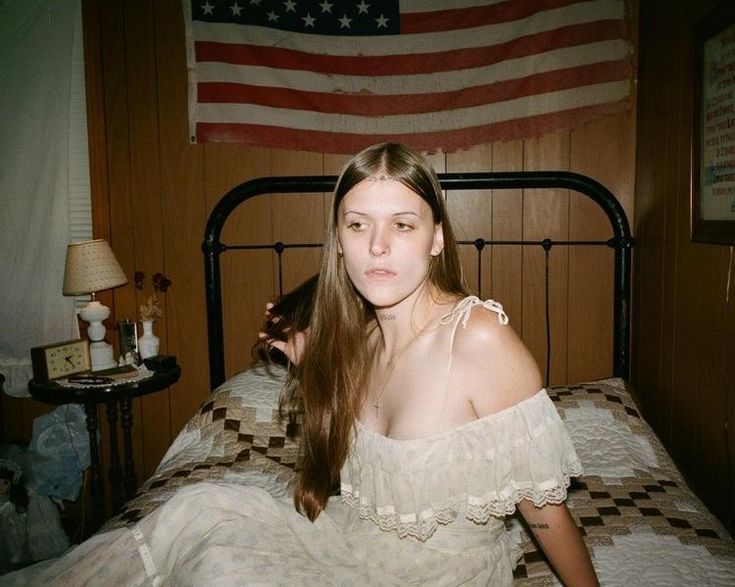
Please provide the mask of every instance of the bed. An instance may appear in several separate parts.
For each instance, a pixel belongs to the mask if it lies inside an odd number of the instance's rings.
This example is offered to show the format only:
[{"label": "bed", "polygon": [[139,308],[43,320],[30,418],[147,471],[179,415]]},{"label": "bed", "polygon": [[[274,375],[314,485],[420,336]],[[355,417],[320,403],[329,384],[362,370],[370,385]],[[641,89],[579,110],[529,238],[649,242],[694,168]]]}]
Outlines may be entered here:
[{"label": "bed", "polygon": [[[440,174],[445,190],[511,190],[530,189],[571,190],[589,198],[602,208],[612,230],[598,241],[490,241],[482,238],[466,239],[461,244],[480,250],[489,245],[540,246],[546,251],[555,246],[600,246],[614,250],[613,287],[613,359],[609,378],[548,387],[549,394],[566,423],[586,473],[573,481],[567,503],[583,534],[603,585],[735,585],[735,545],[724,528],[690,489],[663,446],[643,417],[627,380],[629,370],[631,233],[623,208],[606,188],[586,176],[561,172]],[[286,374],[282,368],[262,364],[227,378],[225,372],[223,308],[222,255],[244,250],[271,250],[275,256],[279,283],[283,283],[281,253],[290,247],[319,247],[319,243],[222,244],[223,225],[237,208],[252,198],[281,194],[330,193],[337,179],[332,176],[260,178],[235,187],[220,200],[209,217],[203,245],[206,285],[211,394],[179,434],[155,472],[117,515],[107,522],[102,531],[132,524],[167,500],[179,487],[204,480],[219,480],[261,487],[276,495],[286,495],[299,465],[299,422],[283,422],[279,415],[276,402]],[[515,585],[558,585],[544,557],[517,519],[507,522],[521,538],[524,554],[515,571]]]}]

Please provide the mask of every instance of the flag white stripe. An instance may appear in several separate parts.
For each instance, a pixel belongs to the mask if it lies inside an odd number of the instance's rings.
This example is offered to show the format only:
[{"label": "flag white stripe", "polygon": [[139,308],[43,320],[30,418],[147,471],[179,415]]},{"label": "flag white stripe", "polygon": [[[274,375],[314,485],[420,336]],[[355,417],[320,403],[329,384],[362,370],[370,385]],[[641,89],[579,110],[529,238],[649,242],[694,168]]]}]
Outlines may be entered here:
[{"label": "flag white stripe", "polygon": [[[457,9],[457,0],[400,0],[399,4],[401,14],[410,13],[423,13]],[[507,0],[462,0],[462,8],[485,6],[504,3]]]},{"label": "flag white stripe", "polygon": [[303,91],[327,93],[357,93],[368,90],[371,95],[419,94],[454,91],[486,84],[503,81],[611,60],[622,60],[629,56],[630,48],[624,40],[613,40],[575,47],[559,49],[526,57],[504,61],[490,66],[432,74],[381,76],[372,77],[366,76],[329,75],[297,70],[281,70],[257,66],[244,66],[222,63],[207,62],[198,64],[197,72],[198,82],[228,82],[252,85],[260,87],[293,88]]},{"label": "flag white stripe", "polygon": [[[461,49],[482,47],[495,45],[515,40],[522,36],[554,30],[562,26],[591,23],[607,19],[619,19],[623,16],[622,0],[598,0],[537,13],[525,19],[494,25],[482,26],[466,29],[417,34],[348,37],[308,34],[272,29],[258,26],[203,22],[197,21],[192,22],[194,38],[224,43],[241,44],[246,42],[253,45],[300,51],[305,53],[332,56],[374,56],[439,53]],[[246,26],[247,36],[242,32]]]},{"label": "flag white stripe", "polygon": [[409,115],[404,114],[380,117],[365,117],[354,115],[330,114],[239,104],[198,104],[197,109],[199,123],[243,123],[304,130],[356,133],[364,135],[426,133],[456,130],[578,108],[609,103],[625,99],[629,95],[630,85],[628,79],[520,98],[497,103],[443,112]]}]

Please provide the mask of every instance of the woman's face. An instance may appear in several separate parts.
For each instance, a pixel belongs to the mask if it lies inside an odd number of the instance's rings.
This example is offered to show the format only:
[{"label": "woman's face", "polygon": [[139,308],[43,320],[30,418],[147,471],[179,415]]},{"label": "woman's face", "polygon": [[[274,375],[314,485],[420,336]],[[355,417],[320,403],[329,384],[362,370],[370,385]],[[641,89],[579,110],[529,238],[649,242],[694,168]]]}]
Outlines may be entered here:
[{"label": "woman's face", "polygon": [[338,251],[343,254],[346,271],[355,288],[376,308],[385,308],[394,306],[413,296],[419,290],[427,278],[431,257],[440,254],[443,248],[443,239],[441,225],[435,225],[429,205],[418,195],[400,182],[382,176],[364,180],[347,193],[340,203],[337,216]]}]

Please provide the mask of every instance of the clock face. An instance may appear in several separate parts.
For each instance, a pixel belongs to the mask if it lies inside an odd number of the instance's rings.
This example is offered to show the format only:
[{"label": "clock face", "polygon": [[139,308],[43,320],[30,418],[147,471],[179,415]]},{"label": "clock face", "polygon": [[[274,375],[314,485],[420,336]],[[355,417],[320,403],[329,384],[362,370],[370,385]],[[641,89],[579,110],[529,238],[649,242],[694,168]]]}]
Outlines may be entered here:
[{"label": "clock face", "polygon": [[79,339],[31,349],[34,377],[38,380],[51,380],[91,370],[91,366],[88,341]]}]

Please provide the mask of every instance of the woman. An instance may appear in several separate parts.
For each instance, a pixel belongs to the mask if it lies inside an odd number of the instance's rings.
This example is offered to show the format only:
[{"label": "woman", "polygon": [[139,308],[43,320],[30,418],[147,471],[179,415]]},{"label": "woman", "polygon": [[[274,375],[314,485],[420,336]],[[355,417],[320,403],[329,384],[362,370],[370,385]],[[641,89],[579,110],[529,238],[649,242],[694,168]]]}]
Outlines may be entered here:
[{"label": "woman", "polygon": [[569,585],[595,585],[596,579],[586,548],[563,502],[570,476],[581,474],[580,464],[556,411],[543,389],[536,365],[510,326],[500,305],[465,295],[454,238],[434,171],[422,156],[397,144],[370,147],[350,160],[338,181],[308,337],[296,332],[288,341],[267,339],[298,363],[292,385],[292,401],[303,411],[304,461],[294,489],[294,505],[255,488],[209,483],[187,487],[131,529],[96,537],[72,553],[46,579],[70,581],[100,576],[130,583],[276,585],[510,585],[519,550],[505,530],[504,519],[518,507],[563,581]]},{"label": "woman", "polygon": [[[563,501],[570,475],[581,474],[581,468],[555,410],[544,392],[536,363],[510,326],[501,306],[466,296],[455,242],[436,174],[424,157],[398,144],[382,144],[364,150],[347,165],[337,184],[308,345],[297,370],[304,415],[305,459],[295,492],[296,507],[312,520],[317,519],[341,473],[342,500],[385,531],[413,536],[430,544],[435,533],[445,534],[450,546],[455,524],[471,530],[495,528],[479,539],[478,561],[492,553],[488,567],[479,571],[476,580],[504,584],[511,580],[511,548],[504,534],[502,517],[518,507],[560,576],[567,584],[595,584],[595,575],[582,539]],[[531,419],[551,438],[527,438],[514,427]],[[526,460],[511,464],[492,442],[504,437],[513,441],[499,443],[509,452],[524,447],[511,457]],[[534,469],[533,460],[541,458],[549,467]],[[426,494],[415,499],[416,485],[421,485]],[[388,547],[388,558],[395,559],[396,551]],[[441,532],[442,523],[453,532]]]}]

